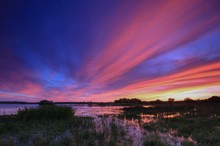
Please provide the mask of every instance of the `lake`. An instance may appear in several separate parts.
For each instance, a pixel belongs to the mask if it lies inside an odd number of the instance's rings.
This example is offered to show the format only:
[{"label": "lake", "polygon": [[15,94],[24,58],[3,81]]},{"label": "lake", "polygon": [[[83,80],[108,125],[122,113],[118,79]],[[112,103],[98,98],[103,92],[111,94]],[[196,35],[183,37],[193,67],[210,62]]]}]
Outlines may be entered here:
[{"label": "lake", "polygon": [[[95,117],[105,115],[117,115],[123,113],[122,108],[126,106],[123,106],[90,106],[86,104],[64,104],[66,105],[59,104],[62,106],[68,106],[72,107],[75,111],[75,115],[77,116],[81,116],[86,117],[84,116],[91,117]],[[0,104],[0,115],[5,115],[16,114],[19,109],[29,108],[33,108],[38,107],[38,104]]]}]

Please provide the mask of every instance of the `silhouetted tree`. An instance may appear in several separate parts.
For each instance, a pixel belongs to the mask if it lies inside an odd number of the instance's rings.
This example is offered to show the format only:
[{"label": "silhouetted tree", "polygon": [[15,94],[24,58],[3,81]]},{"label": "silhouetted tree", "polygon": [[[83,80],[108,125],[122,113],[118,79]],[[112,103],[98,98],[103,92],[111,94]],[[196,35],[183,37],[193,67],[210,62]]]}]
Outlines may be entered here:
[{"label": "silhouetted tree", "polygon": [[183,100],[185,101],[183,102],[190,103],[195,101],[189,97],[187,97]]},{"label": "silhouetted tree", "polygon": [[170,103],[174,103],[175,101],[175,99],[173,98],[168,98],[168,102]]},{"label": "silhouetted tree", "polygon": [[208,97],[208,102],[220,102],[220,96],[213,96],[209,98]]},{"label": "silhouetted tree", "polygon": [[163,101],[162,101],[158,99],[153,102],[157,104],[163,103]]}]

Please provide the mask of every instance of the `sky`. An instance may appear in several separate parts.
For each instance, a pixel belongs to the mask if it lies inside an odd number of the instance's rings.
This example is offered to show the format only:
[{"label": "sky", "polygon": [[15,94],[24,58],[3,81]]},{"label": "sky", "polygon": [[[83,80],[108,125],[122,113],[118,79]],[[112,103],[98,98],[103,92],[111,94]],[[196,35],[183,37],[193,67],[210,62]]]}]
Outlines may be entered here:
[{"label": "sky", "polygon": [[215,95],[220,96],[220,0],[215,0],[130,0],[81,0],[77,1],[69,0],[0,0],[0,101],[22,101],[35,102],[45,99],[55,101],[87,101],[106,102],[113,101],[120,98],[137,98],[148,101],[157,99],[164,100],[171,98],[181,100],[187,97],[194,99],[203,99]]}]

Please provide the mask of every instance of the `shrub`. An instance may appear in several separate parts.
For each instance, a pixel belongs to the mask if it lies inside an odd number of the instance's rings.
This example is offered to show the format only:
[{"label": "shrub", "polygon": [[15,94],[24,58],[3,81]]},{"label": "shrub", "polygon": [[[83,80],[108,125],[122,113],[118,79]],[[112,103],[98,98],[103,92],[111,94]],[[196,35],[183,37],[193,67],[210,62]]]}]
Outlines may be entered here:
[{"label": "shrub", "polygon": [[173,98],[168,98],[168,102],[170,103],[174,103],[175,101],[175,99]]}]

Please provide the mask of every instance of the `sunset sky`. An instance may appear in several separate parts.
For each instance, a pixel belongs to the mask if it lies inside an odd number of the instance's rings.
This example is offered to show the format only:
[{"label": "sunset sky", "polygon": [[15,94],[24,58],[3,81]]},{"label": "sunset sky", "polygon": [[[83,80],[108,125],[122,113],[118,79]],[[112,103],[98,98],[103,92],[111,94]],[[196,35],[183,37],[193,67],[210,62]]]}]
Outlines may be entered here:
[{"label": "sunset sky", "polygon": [[73,1],[63,0],[53,0],[49,1],[43,0],[0,0],[0,101],[27,101],[34,102],[44,99],[56,101],[97,101],[101,102],[110,101],[121,98],[138,98],[142,100],[166,100],[171,97],[177,100],[181,100],[188,96],[194,99],[200,99],[207,98],[213,95],[220,95],[220,0],[208,0],[86,0]]}]

